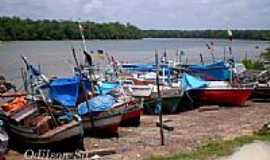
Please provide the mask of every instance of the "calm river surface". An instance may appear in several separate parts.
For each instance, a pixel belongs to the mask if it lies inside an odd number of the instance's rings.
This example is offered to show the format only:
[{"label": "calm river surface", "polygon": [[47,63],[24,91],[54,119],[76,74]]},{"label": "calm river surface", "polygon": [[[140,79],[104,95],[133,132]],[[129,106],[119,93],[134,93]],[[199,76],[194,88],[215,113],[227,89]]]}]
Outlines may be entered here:
[{"label": "calm river surface", "polygon": [[[199,63],[199,54],[202,53],[205,59],[210,59],[210,53],[206,46],[206,43],[214,42],[214,53],[216,57],[223,58],[224,52],[224,48],[230,44],[229,40],[215,39],[154,39],[132,40],[90,40],[86,42],[88,50],[93,50],[102,49],[106,51],[111,55],[114,55],[119,61],[134,62],[154,62],[154,50],[158,48],[160,56],[166,48],[168,57],[176,60],[176,53],[177,49],[183,50],[186,54],[189,63]],[[56,75],[63,76],[71,75],[72,73],[73,60],[71,52],[71,46],[74,46],[78,53],[81,49],[81,41],[15,41],[11,42],[0,42],[0,74],[4,75],[9,79],[15,81],[20,78],[20,68],[24,67],[19,55],[25,55],[35,64],[40,64],[43,72],[50,76]],[[239,60],[247,55],[250,58],[256,58],[265,48],[270,47],[270,41],[234,40],[233,40],[232,45],[234,57]],[[226,49],[226,54],[228,57],[228,49]],[[82,58],[82,54],[79,53]]]}]

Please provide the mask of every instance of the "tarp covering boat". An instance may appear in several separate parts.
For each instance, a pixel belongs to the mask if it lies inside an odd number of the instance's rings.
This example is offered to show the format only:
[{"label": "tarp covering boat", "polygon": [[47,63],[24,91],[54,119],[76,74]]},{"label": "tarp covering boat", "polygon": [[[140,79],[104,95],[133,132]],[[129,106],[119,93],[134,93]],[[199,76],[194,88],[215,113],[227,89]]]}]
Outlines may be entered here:
[{"label": "tarp covering boat", "polygon": [[213,80],[224,81],[229,80],[231,76],[231,72],[228,64],[223,61],[219,61],[217,62],[212,64],[200,65],[189,65],[187,68],[194,74],[195,74],[201,78],[205,80]]},{"label": "tarp covering boat", "polygon": [[97,93],[100,94],[104,95],[107,94],[113,90],[119,88],[121,86],[119,82],[114,82],[102,81],[97,88]]},{"label": "tarp covering boat", "polygon": [[182,88],[185,92],[186,91],[193,89],[199,88],[203,88],[208,86],[208,82],[192,76],[186,73],[184,73],[181,79],[181,82]]},{"label": "tarp covering boat", "polygon": [[[122,69],[132,72],[156,72],[156,66],[152,64],[124,64],[120,67],[122,67]],[[172,73],[172,68],[171,68],[166,65],[162,65],[161,63],[160,67],[161,69],[165,69],[165,75],[168,75]]]},{"label": "tarp covering boat", "polygon": [[115,98],[109,95],[100,95],[91,99],[86,102],[81,103],[78,108],[78,112],[80,116],[85,115],[92,112],[98,112],[105,111],[111,108],[116,102]]},{"label": "tarp covering boat", "polygon": [[73,107],[76,105],[78,98],[80,95],[80,90],[81,82],[83,82],[85,87],[85,88],[90,90],[91,86],[90,82],[86,81],[81,81],[81,78],[78,76],[73,76],[75,77],[65,78],[58,78],[51,81],[49,85],[49,95],[50,99],[66,107]]}]

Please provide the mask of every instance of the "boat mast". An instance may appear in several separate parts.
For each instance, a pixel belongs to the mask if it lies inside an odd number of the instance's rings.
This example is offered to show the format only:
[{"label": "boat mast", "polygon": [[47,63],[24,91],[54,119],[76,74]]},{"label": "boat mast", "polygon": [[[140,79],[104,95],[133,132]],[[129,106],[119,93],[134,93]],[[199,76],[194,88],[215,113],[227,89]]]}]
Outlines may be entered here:
[{"label": "boat mast", "polygon": [[155,51],[155,55],[156,71],[156,80],[157,90],[158,96],[156,105],[158,105],[155,107],[159,107],[159,115],[160,131],[161,141],[161,145],[164,145],[164,138],[163,127],[162,112],[162,103],[160,91],[159,76],[159,65],[158,60],[159,62],[158,53],[156,49]]}]

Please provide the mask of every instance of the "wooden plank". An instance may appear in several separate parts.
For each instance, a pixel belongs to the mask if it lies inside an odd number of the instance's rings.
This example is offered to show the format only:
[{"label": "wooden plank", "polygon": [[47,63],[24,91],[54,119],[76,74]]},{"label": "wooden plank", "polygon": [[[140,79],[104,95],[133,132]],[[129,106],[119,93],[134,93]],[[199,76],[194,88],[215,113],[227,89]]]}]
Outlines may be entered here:
[{"label": "wooden plank", "polygon": [[23,119],[27,117],[37,111],[38,109],[37,107],[29,106],[26,107],[20,111],[16,113],[13,115],[12,115],[11,119],[13,119],[17,122],[19,122]]},{"label": "wooden plank", "polygon": [[220,107],[218,106],[205,106],[198,108],[199,113],[200,112],[209,111],[215,111],[219,110]]},{"label": "wooden plank", "polygon": [[17,97],[26,96],[26,93],[3,93],[5,94],[0,94],[0,97],[3,98],[13,97]]},{"label": "wooden plank", "polygon": [[[167,125],[163,123],[162,125],[163,129],[170,131],[173,131],[174,129],[174,127],[170,126]],[[159,122],[157,122],[156,125],[158,127],[160,127],[161,126]]]}]

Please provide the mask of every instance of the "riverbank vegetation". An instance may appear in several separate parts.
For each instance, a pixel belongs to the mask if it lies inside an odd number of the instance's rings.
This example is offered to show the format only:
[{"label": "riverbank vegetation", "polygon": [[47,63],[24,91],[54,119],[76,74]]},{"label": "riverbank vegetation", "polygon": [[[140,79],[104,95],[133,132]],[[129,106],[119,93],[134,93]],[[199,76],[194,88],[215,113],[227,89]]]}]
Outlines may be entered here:
[{"label": "riverbank vegetation", "polygon": [[257,70],[261,70],[265,69],[264,65],[264,61],[270,61],[270,48],[266,48],[268,49],[264,49],[266,50],[260,54],[260,59],[255,60],[249,59],[243,59],[242,62],[245,66],[248,69]]},{"label": "riverbank vegetation", "polygon": [[[81,39],[80,35],[77,22],[69,21],[44,20],[21,19],[17,17],[10,18],[8,17],[0,17],[0,40],[8,41],[11,40],[56,40],[77,39]],[[117,22],[113,23],[105,23],[83,22],[82,25],[84,29],[85,37],[87,39],[138,39],[142,38],[141,30],[134,26],[130,24],[121,24]]]},{"label": "riverbank vegetation", "polygon": [[[228,38],[228,34],[226,30],[179,30],[145,30],[144,33],[144,37],[147,38],[221,38],[225,39]],[[236,39],[244,39],[263,40],[270,40],[270,30],[233,30],[233,38]]]},{"label": "riverbank vegetation", "polygon": [[[0,40],[6,41],[15,40],[53,40],[80,39],[80,36],[77,22],[64,20],[40,20],[22,19],[18,17],[0,17]],[[227,38],[227,30],[161,30],[143,30],[135,26],[128,23],[126,24],[122,24],[118,22],[104,23],[86,22],[82,22],[84,29],[86,39],[130,39],[153,38]],[[236,39],[243,39],[266,40],[270,40],[270,30],[233,30],[233,37]]]},{"label": "riverbank vegetation", "polygon": [[236,138],[232,140],[220,141],[212,141],[208,143],[205,145],[199,147],[193,151],[189,152],[185,152],[179,153],[178,154],[166,157],[161,157],[155,156],[157,157],[151,157],[150,160],[206,160],[212,157],[220,157],[227,156],[231,154],[235,151],[235,149],[240,147],[246,144],[248,144],[258,140],[263,141],[270,142],[270,133],[256,133],[256,134],[249,136],[244,136]]}]

